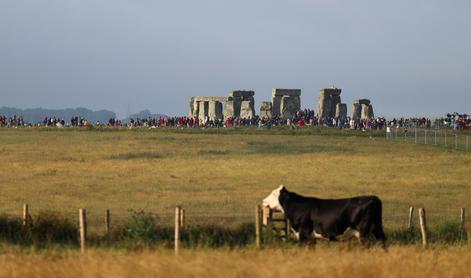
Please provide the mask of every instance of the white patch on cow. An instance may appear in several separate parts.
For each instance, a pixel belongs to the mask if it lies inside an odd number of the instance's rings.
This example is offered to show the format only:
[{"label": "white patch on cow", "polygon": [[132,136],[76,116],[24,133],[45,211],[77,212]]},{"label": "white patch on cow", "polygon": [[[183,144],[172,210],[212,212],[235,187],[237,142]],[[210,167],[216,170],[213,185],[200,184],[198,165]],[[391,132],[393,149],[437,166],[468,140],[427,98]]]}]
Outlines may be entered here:
[{"label": "white patch on cow", "polygon": [[327,240],[329,239],[325,237],[321,234],[316,233],[316,231],[313,231],[313,234],[314,238],[318,239]]},{"label": "white patch on cow", "polygon": [[272,191],[270,195],[263,200],[263,206],[267,206],[271,208],[270,209],[281,211],[283,214],[284,212],[284,211],[279,201],[280,192],[284,187],[282,184],[280,187]]},{"label": "white patch on cow", "polygon": [[349,240],[354,237],[355,237],[358,239],[360,239],[360,235],[359,231],[356,230],[349,227],[349,228],[346,229],[343,234],[336,237],[338,241],[345,241]]}]

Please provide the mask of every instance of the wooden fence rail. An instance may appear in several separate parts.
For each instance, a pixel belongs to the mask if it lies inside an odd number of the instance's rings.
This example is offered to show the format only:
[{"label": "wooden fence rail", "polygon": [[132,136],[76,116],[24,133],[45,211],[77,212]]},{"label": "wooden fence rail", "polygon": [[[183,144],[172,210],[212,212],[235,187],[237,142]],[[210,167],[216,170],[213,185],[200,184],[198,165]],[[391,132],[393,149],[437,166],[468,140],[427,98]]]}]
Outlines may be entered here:
[{"label": "wooden fence rail", "polygon": [[[255,209],[255,245],[257,249],[261,248],[262,242],[262,228],[267,227],[272,227],[276,233],[282,232],[280,237],[287,239],[290,237],[290,224],[288,219],[282,214],[280,218],[280,212],[274,211],[267,207],[263,207],[258,204]],[[175,220],[174,249],[175,255],[178,255],[181,247],[181,232],[186,226],[186,220],[185,209],[179,206],[175,210]],[[87,243],[87,224],[86,209],[80,207],[79,212],[79,233],[80,249],[83,254],[86,251]],[[429,244],[428,232],[425,208],[419,208],[418,212],[421,237],[423,247],[427,248]],[[467,238],[467,243],[471,245],[471,229],[467,229],[468,227],[466,220],[466,212],[465,208],[460,208],[460,227],[462,234],[462,239]],[[29,227],[31,224],[30,208],[28,204],[24,204],[22,208],[21,222],[23,227]],[[105,235],[109,235],[111,230],[111,213],[108,208],[105,212],[104,222],[105,226]],[[414,225],[413,221],[414,211],[414,207],[410,206],[408,213],[408,217],[407,228],[412,231]],[[285,223],[284,227],[270,225]]]}]

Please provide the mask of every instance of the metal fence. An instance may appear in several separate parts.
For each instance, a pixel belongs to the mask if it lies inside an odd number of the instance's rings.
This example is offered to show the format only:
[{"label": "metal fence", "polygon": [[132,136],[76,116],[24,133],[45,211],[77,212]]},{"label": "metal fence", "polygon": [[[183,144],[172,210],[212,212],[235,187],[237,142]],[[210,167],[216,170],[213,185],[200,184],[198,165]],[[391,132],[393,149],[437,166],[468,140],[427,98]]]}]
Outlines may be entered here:
[{"label": "metal fence", "polygon": [[447,129],[431,129],[413,128],[409,129],[405,128],[393,128],[391,127],[386,129],[386,139],[389,140],[400,141],[418,144],[429,145],[446,148],[464,151],[471,151],[470,141],[471,134]]}]

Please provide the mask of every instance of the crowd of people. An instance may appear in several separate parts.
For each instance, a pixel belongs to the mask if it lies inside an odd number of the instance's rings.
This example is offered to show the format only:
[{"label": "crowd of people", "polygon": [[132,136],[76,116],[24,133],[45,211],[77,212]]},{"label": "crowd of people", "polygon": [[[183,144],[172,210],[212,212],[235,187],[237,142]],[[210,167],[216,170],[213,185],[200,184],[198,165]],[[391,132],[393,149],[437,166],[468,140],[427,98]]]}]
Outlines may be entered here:
[{"label": "crowd of people", "polygon": [[0,115],[0,127],[44,126],[45,127],[62,127],[66,126],[75,127],[83,127],[94,126],[107,127],[147,128],[168,127],[195,128],[225,128],[245,126],[254,126],[259,128],[263,128],[286,125],[295,127],[308,126],[322,126],[333,127],[343,129],[359,129],[363,130],[370,129],[382,129],[386,127],[404,128],[419,127],[423,128],[440,127],[450,127],[456,129],[471,129],[471,116],[466,114],[450,113],[444,117],[435,119],[425,118],[395,118],[388,120],[382,117],[367,119],[355,119],[348,117],[342,119],[338,118],[327,118],[319,117],[313,110],[307,109],[298,111],[293,117],[286,118],[282,117],[262,118],[258,116],[248,119],[237,118],[219,119],[209,119],[207,118],[202,120],[197,117],[174,117],[142,118],[130,119],[125,122],[116,118],[112,118],[106,123],[91,123],[86,119],[77,116],[71,118],[69,122],[57,117],[45,117],[43,121],[39,123],[26,123],[22,116],[13,115],[8,117]]},{"label": "crowd of people", "polygon": [[19,116],[15,115],[7,117],[7,116],[0,115],[0,127],[11,127],[24,126],[25,124],[25,122],[22,116]]}]

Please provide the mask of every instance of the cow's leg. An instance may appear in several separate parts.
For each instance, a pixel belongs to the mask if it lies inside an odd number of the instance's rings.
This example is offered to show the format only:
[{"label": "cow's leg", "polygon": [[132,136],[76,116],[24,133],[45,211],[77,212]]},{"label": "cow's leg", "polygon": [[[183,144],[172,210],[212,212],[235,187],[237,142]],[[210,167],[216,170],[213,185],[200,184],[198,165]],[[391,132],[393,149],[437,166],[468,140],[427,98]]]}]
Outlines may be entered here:
[{"label": "cow's leg", "polygon": [[312,246],[316,244],[316,240],[315,237],[312,236],[312,230],[308,228],[302,226],[299,232],[299,240],[301,244],[307,244],[308,246]]},{"label": "cow's leg", "polygon": [[372,228],[372,232],[376,239],[381,242],[382,243],[380,243],[383,249],[386,249],[386,243],[387,239],[382,227],[382,225],[376,226],[377,225],[373,225]]},{"label": "cow's leg", "polygon": [[364,246],[368,248],[370,244],[369,239],[368,239],[371,229],[371,224],[367,222],[369,221],[365,221],[359,225],[358,230],[358,234],[357,238],[358,238],[360,243]]},{"label": "cow's leg", "polygon": [[364,246],[367,248],[369,248],[370,244],[370,242],[366,233],[366,235],[362,235],[360,232],[359,242]]}]

